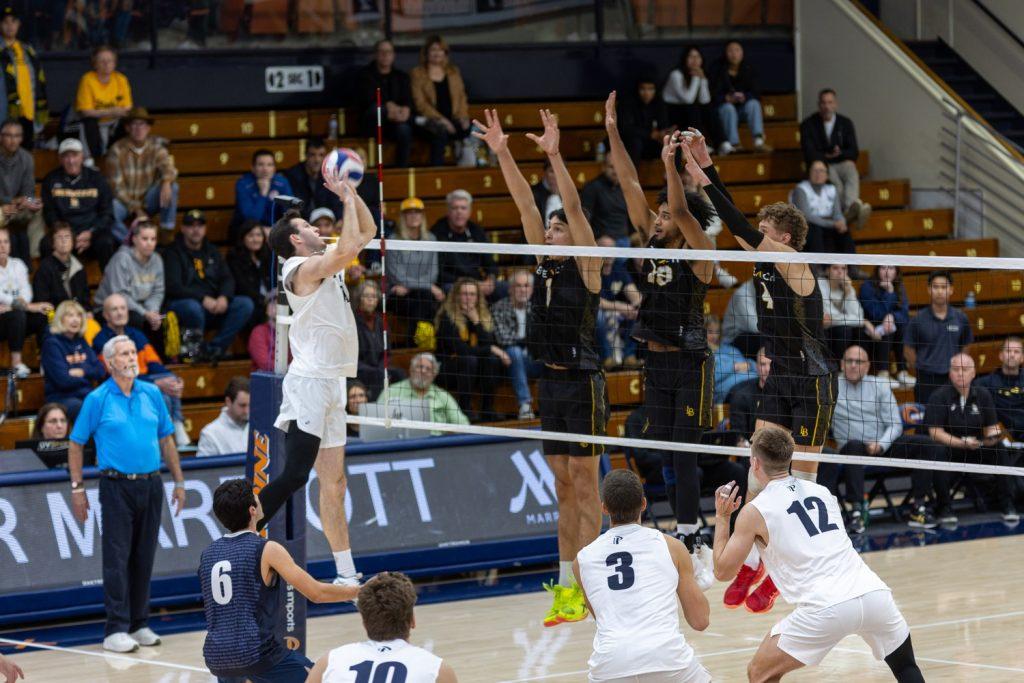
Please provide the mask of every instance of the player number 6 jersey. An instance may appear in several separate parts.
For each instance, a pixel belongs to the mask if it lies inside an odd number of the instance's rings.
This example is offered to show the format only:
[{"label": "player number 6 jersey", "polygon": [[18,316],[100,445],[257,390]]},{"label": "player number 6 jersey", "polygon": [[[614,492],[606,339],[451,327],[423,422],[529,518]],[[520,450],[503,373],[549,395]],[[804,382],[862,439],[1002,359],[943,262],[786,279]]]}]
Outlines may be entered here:
[{"label": "player number 6 jersey", "polygon": [[323,676],[323,683],[435,683],[442,662],[440,658],[424,649],[410,644],[404,640],[368,641],[348,644],[331,651],[328,656],[328,664]]}]

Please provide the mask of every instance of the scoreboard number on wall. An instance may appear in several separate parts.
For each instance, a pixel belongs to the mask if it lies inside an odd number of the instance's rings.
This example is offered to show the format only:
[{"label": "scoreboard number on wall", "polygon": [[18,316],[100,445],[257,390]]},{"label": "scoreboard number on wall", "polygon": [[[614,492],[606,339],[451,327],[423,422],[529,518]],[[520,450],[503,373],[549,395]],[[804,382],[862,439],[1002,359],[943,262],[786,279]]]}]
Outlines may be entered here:
[{"label": "scoreboard number on wall", "polygon": [[273,66],[265,68],[265,88],[268,93],[323,92],[325,81],[323,67],[318,65],[312,66]]}]

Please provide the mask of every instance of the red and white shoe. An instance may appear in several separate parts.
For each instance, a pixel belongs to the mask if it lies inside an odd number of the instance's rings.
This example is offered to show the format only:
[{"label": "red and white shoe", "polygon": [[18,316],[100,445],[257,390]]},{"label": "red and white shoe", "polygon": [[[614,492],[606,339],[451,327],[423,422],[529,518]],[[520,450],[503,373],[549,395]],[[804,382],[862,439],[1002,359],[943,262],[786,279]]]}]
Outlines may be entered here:
[{"label": "red and white shoe", "polygon": [[742,565],[736,577],[726,590],[724,594],[723,601],[726,607],[730,609],[735,609],[743,605],[753,586],[764,577],[765,571],[764,563],[760,561],[756,570],[751,568],[747,564]]},{"label": "red and white shoe", "polygon": [[770,611],[779,595],[779,591],[772,580],[768,575],[756,589],[747,596],[744,604],[747,611],[758,614]]}]

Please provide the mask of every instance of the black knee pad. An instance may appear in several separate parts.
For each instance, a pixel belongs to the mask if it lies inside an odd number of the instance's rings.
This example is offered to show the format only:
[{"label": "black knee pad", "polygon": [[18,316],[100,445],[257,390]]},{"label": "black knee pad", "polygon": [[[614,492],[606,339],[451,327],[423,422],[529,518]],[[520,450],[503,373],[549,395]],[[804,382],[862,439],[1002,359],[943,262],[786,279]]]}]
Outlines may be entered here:
[{"label": "black knee pad", "polygon": [[907,639],[884,660],[890,668],[898,683],[924,683],[925,679],[916,663],[910,634]]}]

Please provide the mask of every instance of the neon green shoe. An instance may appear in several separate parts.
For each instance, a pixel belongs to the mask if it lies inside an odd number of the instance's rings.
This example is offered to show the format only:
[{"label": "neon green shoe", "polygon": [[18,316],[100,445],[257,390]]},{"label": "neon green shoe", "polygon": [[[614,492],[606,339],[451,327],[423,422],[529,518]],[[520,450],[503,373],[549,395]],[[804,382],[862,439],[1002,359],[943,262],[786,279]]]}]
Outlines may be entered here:
[{"label": "neon green shoe", "polygon": [[545,627],[550,627],[558,625],[562,622],[561,614],[565,600],[566,588],[552,580],[548,583],[542,584],[544,589],[553,594],[553,600],[552,605],[545,617],[543,622]]},{"label": "neon green shoe", "polygon": [[588,611],[583,592],[579,585],[574,581],[570,588],[563,588],[563,601],[559,613],[560,622],[576,622],[584,620],[588,615]]}]

